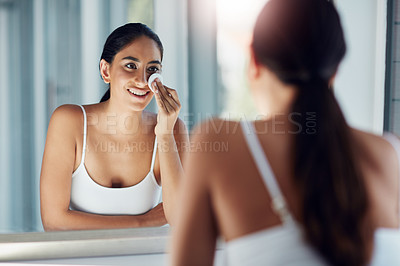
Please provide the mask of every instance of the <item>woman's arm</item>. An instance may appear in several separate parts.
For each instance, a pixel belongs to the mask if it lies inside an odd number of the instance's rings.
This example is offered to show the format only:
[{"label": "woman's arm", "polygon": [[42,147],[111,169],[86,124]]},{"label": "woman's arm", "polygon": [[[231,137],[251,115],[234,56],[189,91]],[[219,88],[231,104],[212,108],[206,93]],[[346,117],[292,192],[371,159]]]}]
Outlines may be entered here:
[{"label": "woman's arm", "polygon": [[162,85],[160,81],[156,79],[157,89],[155,95],[156,100],[159,108],[155,132],[157,136],[161,180],[162,186],[162,194],[165,214],[169,224],[173,224],[174,213],[176,210],[178,205],[177,198],[177,193],[184,175],[182,164],[182,161],[189,147],[189,140],[186,127],[182,120],[178,119],[179,112],[181,107],[178,96],[176,91],[167,87]]},{"label": "woman's arm", "polygon": [[65,105],[56,109],[51,118],[48,130],[42,165],[40,181],[40,193],[42,222],[45,230],[69,230],[90,229],[123,228],[145,226],[159,226],[166,223],[162,204],[145,214],[134,216],[104,216],[69,210],[71,186],[72,174],[74,170],[77,138],[83,138],[83,117],[82,112],[79,106],[69,105]]},{"label": "woman's arm", "polygon": [[202,132],[207,132],[204,127],[203,130],[195,130],[192,134],[193,138],[191,151],[185,163],[185,177],[179,195],[179,206],[175,223],[172,228],[171,261],[170,265],[178,266],[182,265],[213,265],[214,255],[216,244],[216,240],[218,233],[215,217],[212,206],[211,180],[215,177],[212,170],[213,166],[213,159],[212,152],[205,149],[201,149],[202,143],[206,143],[210,141]]},{"label": "woman's arm", "polygon": [[162,189],[162,194],[165,214],[169,224],[173,224],[174,214],[178,206],[177,197],[180,184],[184,177],[184,173],[182,164],[182,160],[185,156],[186,151],[189,147],[189,142],[186,128],[184,124],[181,120],[178,120],[175,127],[174,135],[158,137],[158,147],[160,166],[160,170]]}]

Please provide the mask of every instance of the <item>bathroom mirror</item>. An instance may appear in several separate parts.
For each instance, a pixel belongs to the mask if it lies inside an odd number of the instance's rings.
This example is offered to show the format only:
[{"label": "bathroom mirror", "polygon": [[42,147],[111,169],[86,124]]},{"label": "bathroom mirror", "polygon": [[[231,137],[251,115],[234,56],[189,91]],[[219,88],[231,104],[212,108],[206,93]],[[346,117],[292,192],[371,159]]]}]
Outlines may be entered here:
[{"label": "bathroom mirror", "polygon": [[[39,183],[41,164],[49,119],[54,109],[63,104],[88,104],[99,102],[107,87],[101,79],[99,71],[99,60],[105,40],[114,29],[128,22],[142,22],[158,32],[166,50],[163,64],[164,70],[163,74],[169,86],[177,89],[183,98],[187,93],[187,75],[178,75],[178,68],[185,68],[184,56],[176,52],[180,50],[186,50],[186,41],[183,36],[186,22],[181,1],[122,0],[0,0],[0,56],[2,63],[0,67],[0,85],[2,96],[0,100],[1,121],[0,132],[0,167],[2,171],[0,182],[0,233],[30,232],[43,231],[40,218]],[[167,15],[162,11],[167,9],[172,9]],[[149,109],[154,109],[154,105],[150,104]]]},{"label": "bathroom mirror", "polygon": [[[53,110],[58,106],[65,103],[87,104],[99,101],[106,88],[100,79],[98,63],[103,43],[110,32],[120,25],[133,21],[146,23],[159,34],[165,49],[163,65],[163,74],[166,84],[177,89],[182,103],[181,117],[190,129],[198,122],[215,115],[231,119],[257,119],[257,113],[252,107],[246,82],[247,45],[252,40],[249,32],[258,10],[267,0],[208,0],[202,1],[188,0],[0,0],[0,150],[0,234],[0,246],[20,239],[40,244],[52,239],[63,241],[85,240],[101,235],[109,239],[117,239],[125,233],[129,236],[136,235],[143,239],[150,235],[159,235],[161,239],[169,233],[167,228],[150,229],[102,230],[96,232],[66,232],[44,233],[41,225],[39,198],[39,176],[48,121]],[[382,132],[384,103],[387,1],[363,0],[336,0],[345,31],[348,48],[348,52],[335,80],[335,92],[349,122],[353,126],[378,133]],[[14,250],[17,255],[19,249]]]}]

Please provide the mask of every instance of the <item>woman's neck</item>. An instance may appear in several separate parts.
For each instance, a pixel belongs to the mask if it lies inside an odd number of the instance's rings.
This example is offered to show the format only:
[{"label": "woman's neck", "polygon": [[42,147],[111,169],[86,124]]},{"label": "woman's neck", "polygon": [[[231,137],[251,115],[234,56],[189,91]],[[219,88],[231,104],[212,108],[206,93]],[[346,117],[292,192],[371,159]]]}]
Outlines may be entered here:
[{"label": "woman's neck", "polygon": [[143,110],[138,111],[134,111],[129,109],[124,106],[119,105],[114,103],[110,100],[104,102],[102,107],[101,114],[101,121],[102,129],[110,132],[115,135],[124,135],[129,136],[140,134],[142,133],[143,121],[143,117],[144,113]]}]

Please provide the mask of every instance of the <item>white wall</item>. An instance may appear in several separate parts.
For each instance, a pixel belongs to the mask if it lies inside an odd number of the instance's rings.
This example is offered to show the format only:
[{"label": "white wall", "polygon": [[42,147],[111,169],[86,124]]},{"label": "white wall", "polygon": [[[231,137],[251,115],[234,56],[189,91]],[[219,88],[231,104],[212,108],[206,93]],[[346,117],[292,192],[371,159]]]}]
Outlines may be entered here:
[{"label": "white wall", "polygon": [[164,48],[163,68],[162,72],[165,84],[173,89],[177,90],[182,107],[180,114],[181,116],[188,112],[188,71],[187,67],[188,63],[187,20],[187,0],[155,0],[155,31],[159,36],[163,44]]},{"label": "white wall", "polygon": [[336,0],[337,7],[340,13],[347,43],[348,50],[345,58],[339,69],[335,84],[336,95],[348,121],[354,127],[378,133],[382,133],[383,125],[384,91],[385,61],[386,33],[386,0]]}]

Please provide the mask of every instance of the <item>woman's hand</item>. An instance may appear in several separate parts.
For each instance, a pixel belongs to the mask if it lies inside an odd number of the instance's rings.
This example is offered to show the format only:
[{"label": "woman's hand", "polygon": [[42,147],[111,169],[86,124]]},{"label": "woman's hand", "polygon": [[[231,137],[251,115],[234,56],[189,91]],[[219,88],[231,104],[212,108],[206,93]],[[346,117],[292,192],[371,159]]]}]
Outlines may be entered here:
[{"label": "woman's hand", "polygon": [[170,225],[173,219],[177,204],[176,197],[180,183],[184,174],[181,159],[183,158],[189,143],[187,130],[185,124],[178,117],[181,105],[176,91],[163,85],[157,77],[152,85],[154,89],[155,96],[158,107],[157,124],[155,128],[155,133],[157,137],[157,147],[162,188],[162,196],[164,207],[165,217]]},{"label": "woman's hand", "polygon": [[155,132],[156,136],[160,137],[169,136],[173,136],[173,130],[179,114],[181,106],[176,90],[175,90],[163,85],[160,80],[156,78],[152,85],[154,89],[155,98],[159,109],[157,117],[157,124],[155,128]]}]

